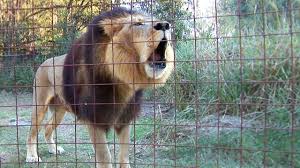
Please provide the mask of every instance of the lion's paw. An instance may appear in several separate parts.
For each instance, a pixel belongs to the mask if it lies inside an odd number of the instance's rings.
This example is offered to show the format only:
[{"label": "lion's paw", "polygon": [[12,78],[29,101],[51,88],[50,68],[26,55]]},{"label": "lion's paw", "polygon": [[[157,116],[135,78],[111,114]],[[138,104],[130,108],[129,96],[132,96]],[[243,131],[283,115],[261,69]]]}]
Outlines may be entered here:
[{"label": "lion's paw", "polygon": [[54,154],[61,154],[65,152],[65,151],[61,146],[57,146],[57,150],[56,148],[51,148],[49,149],[49,153]]},{"label": "lion's paw", "polygon": [[27,156],[26,158],[26,162],[31,163],[33,163],[42,162],[41,158],[37,156]]},{"label": "lion's paw", "polygon": [[120,168],[130,168],[130,164],[120,164]]}]

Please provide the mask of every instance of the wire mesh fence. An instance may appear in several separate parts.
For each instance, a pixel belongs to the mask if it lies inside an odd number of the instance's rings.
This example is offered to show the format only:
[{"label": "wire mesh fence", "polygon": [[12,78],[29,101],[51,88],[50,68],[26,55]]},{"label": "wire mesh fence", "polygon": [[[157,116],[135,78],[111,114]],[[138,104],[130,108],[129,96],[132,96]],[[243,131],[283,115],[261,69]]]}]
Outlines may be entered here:
[{"label": "wire mesh fence", "polygon": [[300,107],[299,103],[300,89],[300,0],[208,0],[132,1],[56,0],[35,1],[31,0],[0,0],[0,167],[143,167],[300,167]]}]

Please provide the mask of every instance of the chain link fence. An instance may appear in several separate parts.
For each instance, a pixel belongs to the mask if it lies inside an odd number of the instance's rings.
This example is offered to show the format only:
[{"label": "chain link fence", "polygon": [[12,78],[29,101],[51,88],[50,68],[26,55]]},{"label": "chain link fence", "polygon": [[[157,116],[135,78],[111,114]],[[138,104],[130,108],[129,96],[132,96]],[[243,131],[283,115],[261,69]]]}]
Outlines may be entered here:
[{"label": "chain link fence", "polygon": [[[300,86],[300,0],[206,0],[133,1],[119,0],[110,1],[80,0],[46,0],[42,1],[26,0],[0,0],[0,167],[96,167],[98,161],[104,168],[106,163],[97,159],[96,152],[105,148],[93,149],[93,143],[99,146],[107,145],[111,155],[107,167],[209,167],[300,167]],[[115,73],[114,69],[121,64],[128,64],[122,73],[135,66],[141,66],[146,63],[138,60],[114,61],[122,52],[112,56],[99,64],[98,57],[92,54],[103,53],[104,50],[114,49],[121,46],[126,48],[127,43],[121,40],[122,32],[105,42],[105,38],[88,43],[82,35],[88,31],[94,17],[118,7],[149,14],[147,19],[135,20],[135,14],[122,21],[110,16],[109,30],[121,25],[141,26],[137,28],[131,28],[127,40],[142,36],[136,33],[141,29],[147,33],[146,26],[152,25],[152,34],[148,40],[138,40],[132,43],[135,47],[130,53],[143,52],[135,57],[139,59],[147,50],[141,49],[141,45],[170,44],[174,52],[170,61],[158,53],[157,46],[146,61],[159,66],[166,64],[175,67],[162,88],[154,81],[144,92],[143,96],[131,101],[120,101],[116,95],[124,84],[136,88],[146,83],[134,77],[141,71],[135,71],[130,75],[124,75],[121,80],[116,81],[98,80],[95,71],[100,69],[88,67],[114,67],[110,75],[114,77]],[[119,137],[123,122],[119,119],[112,123],[96,123],[92,119],[87,122],[79,122],[80,118],[89,113],[82,113],[97,107],[113,110],[108,114],[114,113],[114,118],[118,118],[114,112],[123,104],[132,104],[130,112],[141,111],[138,117],[126,124],[130,126],[129,142],[121,142]],[[85,97],[74,92],[71,96],[80,98],[68,99],[49,99],[53,93],[55,98],[66,94],[66,79],[85,81],[81,83],[68,83],[75,90],[93,89],[91,93],[99,94],[98,88],[106,89],[105,85],[112,86],[112,90],[99,97]],[[107,138],[106,142],[98,142],[99,137],[90,138],[92,128],[97,129],[99,124],[113,125],[115,129],[104,133]],[[74,111],[61,118],[56,114],[51,118],[51,112],[40,114],[36,112],[39,107],[46,109],[50,102],[55,111]],[[28,142],[36,143],[37,153],[41,160],[28,159]],[[34,133],[30,134],[30,130],[37,129],[37,121],[40,115],[51,120],[42,122],[39,136],[35,142]],[[71,59],[73,64],[66,64],[64,59],[60,62],[51,58],[66,54],[75,56],[78,52],[85,53]],[[170,32],[170,38],[154,39],[153,31]],[[101,46],[110,46],[111,48],[94,49],[86,47],[83,51],[75,49],[94,44]],[[119,154],[127,146],[129,150],[129,159],[122,160]],[[54,86],[37,84],[41,81],[48,81],[44,77],[55,80]],[[156,27],[158,23],[170,23],[166,31]],[[46,132],[59,124],[58,129],[54,131],[52,140]],[[69,67],[69,78],[63,75],[64,67]],[[39,67],[44,67],[43,72],[34,80]],[[87,68],[76,71],[75,67],[81,65]],[[77,103],[90,106],[70,107]],[[92,39],[96,38],[98,30],[94,29]],[[51,93],[42,88],[54,88]],[[36,102],[45,98],[46,104]],[[62,104],[70,108],[59,109]],[[104,101],[111,95],[111,102]],[[45,64],[41,64],[48,59],[53,60]],[[132,79],[132,83],[125,83],[127,79]],[[91,58],[90,62],[79,62]],[[34,91],[40,89],[39,96]],[[129,87],[123,93],[133,89]],[[28,140],[32,136],[32,141]]]}]

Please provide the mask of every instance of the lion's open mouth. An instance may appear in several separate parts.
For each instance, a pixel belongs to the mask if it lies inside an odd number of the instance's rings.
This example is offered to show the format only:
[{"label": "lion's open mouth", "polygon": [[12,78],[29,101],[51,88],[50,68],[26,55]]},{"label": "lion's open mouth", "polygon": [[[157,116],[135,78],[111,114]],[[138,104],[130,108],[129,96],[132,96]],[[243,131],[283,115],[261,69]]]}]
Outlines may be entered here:
[{"label": "lion's open mouth", "polygon": [[166,62],[165,53],[167,46],[167,39],[165,38],[163,38],[160,42],[158,46],[153,52],[150,56],[147,61],[149,62],[149,66],[154,69],[164,69],[166,66]]}]

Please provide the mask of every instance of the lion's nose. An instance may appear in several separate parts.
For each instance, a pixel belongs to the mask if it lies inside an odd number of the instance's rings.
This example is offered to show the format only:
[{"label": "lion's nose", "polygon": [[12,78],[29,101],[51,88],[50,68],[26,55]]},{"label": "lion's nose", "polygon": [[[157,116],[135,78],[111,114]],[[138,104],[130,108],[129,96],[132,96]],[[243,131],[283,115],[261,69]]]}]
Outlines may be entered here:
[{"label": "lion's nose", "polygon": [[163,23],[158,23],[153,27],[157,30],[163,30],[161,31],[169,30],[170,26],[171,25],[167,22],[161,22]]}]

